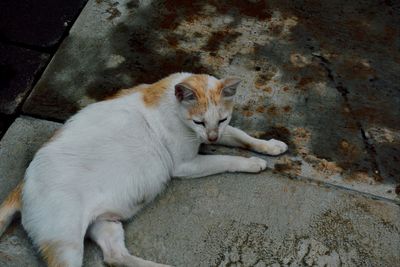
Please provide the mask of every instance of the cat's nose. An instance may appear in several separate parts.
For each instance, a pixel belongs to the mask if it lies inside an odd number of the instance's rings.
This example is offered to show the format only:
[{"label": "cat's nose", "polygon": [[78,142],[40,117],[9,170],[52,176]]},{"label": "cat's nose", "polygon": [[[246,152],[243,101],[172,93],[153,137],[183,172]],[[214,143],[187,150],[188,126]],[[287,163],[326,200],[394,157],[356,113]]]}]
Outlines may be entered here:
[{"label": "cat's nose", "polygon": [[218,137],[218,136],[213,137],[215,136],[212,137],[208,136],[208,141],[213,142],[217,141]]},{"label": "cat's nose", "polygon": [[214,131],[213,131],[209,133],[207,137],[208,139],[208,141],[213,142],[217,141],[218,137],[218,133]]}]

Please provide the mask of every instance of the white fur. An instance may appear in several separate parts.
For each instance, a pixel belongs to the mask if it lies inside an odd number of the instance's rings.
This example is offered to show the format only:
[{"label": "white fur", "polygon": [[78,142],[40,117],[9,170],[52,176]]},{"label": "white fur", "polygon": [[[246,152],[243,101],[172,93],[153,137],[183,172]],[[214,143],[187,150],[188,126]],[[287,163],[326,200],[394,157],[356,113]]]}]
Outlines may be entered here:
[{"label": "white fur", "polygon": [[[124,97],[93,104],[85,108],[66,122],[59,136],[38,151],[26,172],[23,194],[22,219],[23,226],[36,244],[51,241],[62,241],[72,245],[70,250],[66,247],[61,256],[69,266],[80,266],[82,260],[83,240],[88,229],[91,237],[102,247],[105,258],[109,262],[135,266],[139,258],[130,255],[123,244],[122,227],[112,224],[102,225],[102,222],[124,220],[132,216],[161,192],[171,177],[198,177],[228,171],[258,172],[266,168],[266,163],[263,159],[226,156],[210,156],[198,155],[198,146],[207,139],[206,129],[201,129],[186,119],[174,93],[174,85],[191,75],[187,72],[172,75],[170,87],[160,103],[154,107],[146,107],[142,100],[141,93],[134,93]],[[255,139],[236,129],[227,125],[229,120],[219,127],[215,123],[223,117],[232,115],[216,106],[211,106],[202,119],[209,121],[212,129],[218,129],[219,143],[226,145],[239,146],[238,139],[253,144],[260,142],[269,142]],[[285,144],[270,140],[272,147],[265,143],[262,152],[275,154],[284,152],[287,148]],[[108,237],[101,234],[102,227],[111,227],[115,233]],[[154,263],[142,260],[139,266],[159,266]],[[215,77],[210,77],[209,86],[215,85]],[[223,137],[224,128],[229,129],[229,136]],[[117,250],[117,256],[109,256],[112,249]]]}]

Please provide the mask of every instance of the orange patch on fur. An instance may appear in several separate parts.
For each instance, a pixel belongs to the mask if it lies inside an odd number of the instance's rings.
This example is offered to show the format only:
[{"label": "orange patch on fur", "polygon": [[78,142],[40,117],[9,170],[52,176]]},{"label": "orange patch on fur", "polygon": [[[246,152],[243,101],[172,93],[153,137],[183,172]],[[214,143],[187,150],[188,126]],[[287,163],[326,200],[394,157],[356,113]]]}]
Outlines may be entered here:
[{"label": "orange patch on fur", "polygon": [[224,87],[224,84],[222,82],[218,81],[217,86],[210,91],[210,98],[213,104],[217,104],[220,103],[222,95],[222,91]]},{"label": "orange patch on fur", "polygon": [[207,109],[208,103],[208,99],[206,93],[207,89],[208,79],[207,75],[193,75],[182,81],[182,83],[187,85],[188,87],[192,89],[196,97],[196,104],[192,106],[189,110],[189,115],[191,116],[202,113]]},{"label": "orange patch on fur", "polygon": [[2,209],[4,207],[10,209],[20,210],[21,206],[21,195],[24,182],[20,182],[8,196],[2,204],[0,209]]},{"label": "orange patch on fur", "polygon": [[141,84],[132,88],[124,89],[122,89],[118,91],[113,95],[106,98],[106,100],[110,100],[126,96],[130,95],[139,91],[140,91],[150,85],[146,84]]},{"label": "orange patch on fur", "polygon": [[14,216],[21,208],[21,193],[23,185],[23,182],[20,182],[17,186],[7,197],[1,205],[0,208],[0,237],[3,232],[4,232],[11,222]]},{"label": "orange patch on fur", "polygon": [[49,267],[65,267],[68,265],[67,264],[59,259],[58,250],[62,247],[60,241],[49,241],[42,243],[39,247],[39,249]]},{"label": "orange patch on fur", "polygon": [[171,83],[171,76],[168,77],[163,79],[146,87],[144,90],[140,90],[143,95],[143,100],[145,105],[150,107],[152,106],[156,106],[160,101],[160,100],[165,93],[166,91],[169,87]]},{"label": "orange patch on fur", "polygon": [[51,137],[45,144],[49,143],[56,140],[56,139],[60,137],[62,132],[62,128],[61,128],[59,129],[58,129],[55,131]]},{"label": "orange patch on fur", "polygon": [[193,75],[184,80],[182,83],[187,84],[193,91],[196,97],[196,103],[189,111],[189,115],[192,116],[195,114],[204,113],[210,103],[210,102],[216,105],[220,103],[222,90],[224,85],[218,80],[216,88],[207,88],[208,84],[208,75],[200,75]]}]

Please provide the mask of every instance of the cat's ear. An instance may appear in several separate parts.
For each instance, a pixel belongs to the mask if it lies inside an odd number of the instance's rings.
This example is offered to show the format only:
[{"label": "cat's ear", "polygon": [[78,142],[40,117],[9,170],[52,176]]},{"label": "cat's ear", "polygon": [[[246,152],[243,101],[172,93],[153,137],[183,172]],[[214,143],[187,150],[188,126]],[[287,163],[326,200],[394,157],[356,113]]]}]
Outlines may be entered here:
[{"label": "cat's ear", "polygon": [[239,84],[242,81],[238,78],[234,77],[230,77],[223,80],[223,86],[222,93],[223,97],[233,97],[236,93],[237,88]]},{"label": "cat's ear", "polygon": [[184,101],[188,101],[195,100],[196,98],[192,89],[186,84],[182,83],[179,83],[175,85],[175,95],[178,101],[180,102]]}]

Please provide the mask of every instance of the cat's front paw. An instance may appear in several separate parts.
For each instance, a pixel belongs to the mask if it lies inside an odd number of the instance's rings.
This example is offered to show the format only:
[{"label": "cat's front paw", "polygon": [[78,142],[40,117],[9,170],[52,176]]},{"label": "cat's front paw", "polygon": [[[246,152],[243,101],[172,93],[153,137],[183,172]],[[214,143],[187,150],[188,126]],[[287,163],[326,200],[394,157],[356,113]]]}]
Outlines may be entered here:
[{"label": "cat's front paw", "polygon": [[277,155],[279,155],[287,151],[289,149],[288,148],[287,144],[281,141],[273,139],[271,139],[267,141],[263,140],[259,140],[261,141],[257,146],[257,147],[256,151],[260,153],[276,156]]},{"label": "cat's front paw", "polygon": [[260,158],[256,157],[249,157],[251,158],[247,158],[245,162],[243,162],[242,168],[240,171],[244,172],[257,173],[262,171],[266,169],[267,165],[267,162],[264,160]]}]

